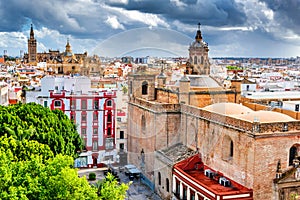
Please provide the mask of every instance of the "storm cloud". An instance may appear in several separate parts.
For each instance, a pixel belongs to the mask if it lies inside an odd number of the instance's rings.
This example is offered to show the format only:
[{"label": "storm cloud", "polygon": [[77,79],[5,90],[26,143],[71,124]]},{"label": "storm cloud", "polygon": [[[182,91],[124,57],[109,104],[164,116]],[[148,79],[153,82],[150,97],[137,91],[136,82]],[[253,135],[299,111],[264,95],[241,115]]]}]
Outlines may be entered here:
[{"label": "storm cloud", "polygon": [[[75,52],[80,52],[84,51],[93,52],[96,47],[108,40],[115,36],[122,36],[124,32],[142,28],[149,35],[149,30],[167,29],[185,35],[193,40],[199,21],[201,25],[201,30],[205,41],[210,45],[210,56],[255,56],[286,57],[299,55],[300,37],[300,0],[209,0],[100,0],[47,0],[43,1],[37,0],[2,0],[0,4],[0,15],[1,19],[0,28],[0,50],[7,49],[15,54],[22,50],[26,52],[27,38],[29,34],[30,24],[33,24],[38,42],[38,51],[45,51],[51,48],[62,50],[68,37]],[[176,34],[167,35],[167,31],[161,31],[162,36],[155,40],[158,44],[164,44],[164,50],[169,52],[167,44],[174,47],[174,41],[178,41],[182,48],[188,48],[183,43],[181,38]],[[137,36],[133,34],[131,40],[127,33],[126,39],[118,38],[118,44],[110,44],[119,48],[116,52],[123,48],[129,53],[130,40],[136,42],[135,46],[144,45],[143,40],[133,40]],[[277,47],[282,50],[276,52]],[[184,51],[180,50],[176,54]]]}]

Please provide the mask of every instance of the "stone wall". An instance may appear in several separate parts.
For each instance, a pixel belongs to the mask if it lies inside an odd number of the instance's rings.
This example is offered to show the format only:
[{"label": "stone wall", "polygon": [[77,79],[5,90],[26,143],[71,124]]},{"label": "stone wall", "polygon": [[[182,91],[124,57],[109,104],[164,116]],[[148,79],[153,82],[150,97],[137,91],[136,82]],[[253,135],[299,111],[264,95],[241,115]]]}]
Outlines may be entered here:
[{"label": "stone wall", "polygon": [[254,164],[255,169],[253,189],[255,199],[271,199],[275,198],[275,192],[273,186],[272,188],[273,183],[273,179],[275,178],[278,160],[280,160],[282,169],[285,170],[288,168],[289,150],[293,145],[299,141],[300,134],[299,132],[292,135],[276,136],[273,137],[256,139],[255,142],[255,166]]},{"label": "stone wall", "polygon": [[[187,141],[185,144],[192,148],[193,146],[191,141],[197,141],[197,147],[202,156],[204,163],[214,169],[223,173],[228,177],[245,186],[254,190],[254,199],[275,199],[276,193],[273,186],[273,179],[275,178],[278,160],[281,160],[281,165],[283,170],[288,169],[289,149],[295,144],[299,143],[300,133],[299,121],[292,122],[288,122],[288,131],[282,131],[283,123],[259,123],[259,131],[254,131],[253,128],[254,123],[223,115],[217,113],[213,113],[199,108],[182,105],[181,127],[183,141]],[[223,157],[226,148],[225,137],[229,137],[233,142],[233,157],[229,159]],[[196,140],[194,133],[197,132]]]},{"label": "stone wall", "polygon": [[172,92],[170,90],[160,89],[156,89],[156,99],[157,97],[156,101],[159,102],[168,103],[177,104],[179,101],[178,97],[178,93]]},{"label": "stone wall", "polygon": [[[187,104],[201,108],[212,104],[215,103],[224,102],[228,102],[239,103],[241,98],[240,93],[234,93],[233,91],[221,90],[216,90],[212,89],[210,90],[206,88],[204,89],[191,90],[189,93],[185,93],[187,96],[188,101],[184,103]],[[161,89],[156,89],[156,101],[159,102],[175,104],[179,103],[179,94],[178,92],[159,88]]]},{"label": "stone wall", "polygon": [[[180,106],[177,104],[161,104],[140,99],[135,98],[130,103],[129,101],[128,108],[128,162],[135,165],[139,167],[140,165],[140,153],[143,148],[145,155],[145,174],[152,182],[154,179],[154,155],[155,151],[172,145],[180,141]],[[144,116],[146,122],[144,129],[142,126],[142,116]]]},{"label": "stone wall", "polygon": [[[254,137],[268,134],[273,133],[287,132],[296,131],[296,132],[300,130],[300,121],[285,122],[281,122],[259,123],[255,123],[237,118],[207,111],[203,109],[195,107],[188,106],[186,105],[182,105],[182,112],[188,114],[192,115],[196,115],[200,118],[203,118],[216,123],[221,124],[224,126],[229,127],[246,132]],[[283,128],[286,124],[287,126],[287,131]]]},{"label": "stone wall", "polygon": [[[222,124],[214,122],[204,118],[200,118],[196,115],[190,115],[190,113],[186,113],[182,112],[182,133],[187,141],[195,141],[194,135],[190,133],[190,127],[195,127],[198,132],[196,137],[197,143],[197,147],[202,156],[204,163],[214,169],[223,173],[228,177],[245,186],[251,189],[253,185],[254,163],[254,138],[250,137],[246,134],[236,129],[228,127],[224,127]],[[225,148],[223,141],[225,137],[230,137],[234,144],[234,155],[232,159],[227,159],[222,156]],[[188,142],[187,145],[192,148],[192,147]]]},{"label": "stone wall", "polygon": [[[167,162],[166,161],[167,158],[162,154],[158,151],[157,153],[156,151],[156,157],[154,167],[155,165],[154,177],[155,175],[155,192],[163,199],[171,199],[172,191],[172,168],[173,166],[171,161]],[[158,173],[160,173],[161,177],[161,184],[159,185],[158,177]],[[170,180],[169,181],[169,185],[167,186],[167,182],[166,179]],[[168,193],[167,188],[168,187],[169,191]]]}]

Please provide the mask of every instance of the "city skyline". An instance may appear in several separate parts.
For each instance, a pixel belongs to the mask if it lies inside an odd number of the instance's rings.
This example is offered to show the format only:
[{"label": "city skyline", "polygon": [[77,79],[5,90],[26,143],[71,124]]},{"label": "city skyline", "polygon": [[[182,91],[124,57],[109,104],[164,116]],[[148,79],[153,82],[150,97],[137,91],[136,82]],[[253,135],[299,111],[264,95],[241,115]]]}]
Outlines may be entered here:
[{"label": "city skyline", "polygon": [[82,53],[86,50],[89,55],[96,54],[100,56],[114,57],[125,56],[188,56],[188,46],[194,39],[198,24],[200,21],[203,40],[209,44],[209,57],[295,57],[300,55],[300,32],[298,19],[300,15],[300,2],[296,0],[281,1],[237,0],[226,1],[222,0],[205,1],[199,0],[159,0],[155,1],[145,0],[88,0],[62,1],[58,0],[45,2],[24,0],[21,2],[13,0],[0,7],[0,15],[3,20],[0,26],[0,55],[6,50],[9,56],[18,56],[23,52],[27,52],[27,40],[29,36],[30,25],[33,24],[38,52],[48,51],[50,49],[64,51],[68,38],[74,53]]}]

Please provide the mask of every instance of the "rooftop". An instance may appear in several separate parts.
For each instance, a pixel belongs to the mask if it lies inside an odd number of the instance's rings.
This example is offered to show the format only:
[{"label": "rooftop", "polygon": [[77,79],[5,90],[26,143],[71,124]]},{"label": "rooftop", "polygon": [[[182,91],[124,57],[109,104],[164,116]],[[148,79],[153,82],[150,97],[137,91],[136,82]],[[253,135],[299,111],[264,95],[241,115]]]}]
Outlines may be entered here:
[{"label": "rooftop", "polygon": [[235,117],[239,117],[238,118],[253,122],[255,121],[259,121],[260,123],[279,122],[283,122],[298,121],[293,118],[285,114],[284,114],[277,112],[261,110],[257,111],[256,111],[246,114],[235,115]]},{"label": "rooftop", "polygon": [[171,146],[164,149],[160,151],[165,156],[167,157],[174,162],[184,159],[194,154],[194,151],[186,146],[180,143],[178,143],[176,144]]},{"label": "rooftop", "polygon": [[227,103],[223,102],[224,103],[217,103],[209,105],[203,108],[204,109],[212,112],[216,112],[221,114],[232,115],[243,114],[247,113],[254,112],[253,110],[247,107],[242,105],[242,104],[231,103]]},{"label": "rooftop", "polygon": [[210,88],[220,88],[220,85],[213,79],[209,76],[207,75],[187,75],[187,76],[190,80],[190,86],[193,87]]},{"label": "rooftop", "polygon": [[217,103],[205,107],[202,109],[212,112],[220,114],[229,116],[243,120],[254,122],[266,123],[275,122],[284,122],[297,121],[297,120],[287,115],[282,113],[264,110],[254,111],[251,109],[241,104],[231,103]]},{"label": "rooftop", "polygon": [[244,96],[247,98],[253,100],[270,100],[277,99],[275,100],[282,99],[299,99],[300,97],[300,91],[281,91],[279,92],[246,92],[248,93]]},{"label": "rooftop", "polygon": [[[247,188],[240,184],[232,180],[227,177],[221,172],[215,171],[204,164],[200,158],[199,154],[198,154],[191,157],[180,162],[174,166],[174,172],[184,179],[185,178],[190,181],[195,183],[193,187],[197,187],[198,186],[197,190],[201,192],[200,190],[207,191],[205,192],[213,196],[222,196],[221,200],[222,199],[236,199],[240,197],[239,199],[252,199],[252,190]],[[228,184],[222,185],[220,181],[226,180]],[[244,198],[241,198],[242,194]]]}]

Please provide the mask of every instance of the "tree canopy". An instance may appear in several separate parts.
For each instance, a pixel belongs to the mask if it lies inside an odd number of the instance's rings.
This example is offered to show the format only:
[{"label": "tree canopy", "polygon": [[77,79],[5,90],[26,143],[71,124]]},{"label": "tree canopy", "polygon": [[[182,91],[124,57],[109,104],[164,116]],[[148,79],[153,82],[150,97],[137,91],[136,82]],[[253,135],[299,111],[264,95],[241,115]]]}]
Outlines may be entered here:
[{"label": "tree canopy", "polygon": [[97,193],[100,198],[100,199],[107,200],[124,200],[126,196],[126,191],[128,190],[129,186],[132,183],[127,184],[123,183],[119,184],[114,176],[110,173],[109,172],[104,180],[98,181],[96,186],[97,188]]},{"label": "tree canopy", "polygon": [[0,199],[5,200],[14,200],[21,199],[25,200],[40,199],[93,199],[97,199],[96,189],[90,186],[85,177],[79,179],[76,169],[69,167],[73,165],[73,158],[69,156],[57,155],[56,157],[49,159],[44,163],[39,156],[31,156],[31,160],[14,161],[14,155],[10,150],[4,151],[1,148],[0,153],[0,195]]},{"label": "tree canopy", "polygon": [[[76,126],[64,113],[59,110],[51,110],[40,105],[32,103],[28,104],[22,104],[12,105],[5,107],[0,105],[0,200],[30,200],[41,199],[48,200],[52,199],[67,200],[72,199],[76,200],[91,199],[108,199],[124,199],[128,188],[128,184],[119,184],[110,176],[101,182],[101,190],[97,187],[90,185],[86,177],[78,177],[77,169],[74,169],[74,159],[77,155],[77,150],[80,150],[82,146],[82,141],[76,130]],[[116,196],[116,198],[111,197]]]},{"label": "tree canopy", "polygon": [[56,155],[61,153],[65,155],[69,155],[77,158],[77,151],[81,150],[83,146],[82,140],[76,129],[76,125],[60,110],[51,110],[40,105],[33,103],[27,104],[19,104],[7,106],[0,106],[0,136],[8,135],[13,137],[19,140],[26,139],[30,140],[34,140],[40,143],[48,145],[52,152]]}]

